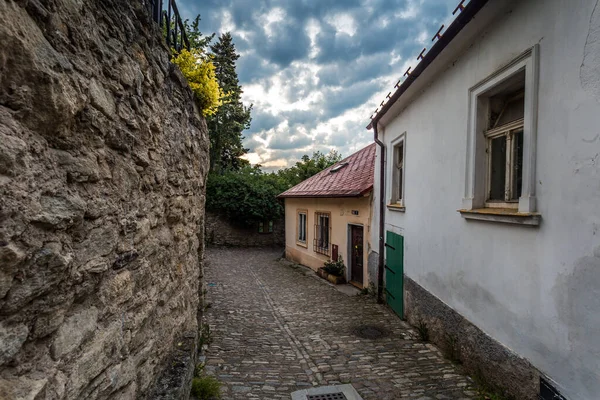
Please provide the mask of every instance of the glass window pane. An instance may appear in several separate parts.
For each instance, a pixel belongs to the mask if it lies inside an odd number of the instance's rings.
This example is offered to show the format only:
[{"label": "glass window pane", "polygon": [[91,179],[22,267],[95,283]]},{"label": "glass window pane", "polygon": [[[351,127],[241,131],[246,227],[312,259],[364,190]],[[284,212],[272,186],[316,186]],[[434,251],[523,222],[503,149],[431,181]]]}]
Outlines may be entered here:
[{"label": "glass window pane", "polygon": [[495,138],[491,140],[491,164],[490,187],[490,200],[496,200],[505,201],[505,188],[506,166],[506,136],[500,136],[502,137]]},{"label": "glass window pane", "polygon": [[404,158],[403,160],[404,154],[403,143],[398,146],[398,153],[397,158],[398,156],[397,173],[397,191],[398,195],[397,196],[397,200],[400,201],[403,197],[403,172]]},{"label": "glass window pane", "polygon": [[517,200],[520,198],[522,191],[522,177],[523,155],[523,131],[518,131],[513,134],[513,150],[512,181],[511,200]]}]

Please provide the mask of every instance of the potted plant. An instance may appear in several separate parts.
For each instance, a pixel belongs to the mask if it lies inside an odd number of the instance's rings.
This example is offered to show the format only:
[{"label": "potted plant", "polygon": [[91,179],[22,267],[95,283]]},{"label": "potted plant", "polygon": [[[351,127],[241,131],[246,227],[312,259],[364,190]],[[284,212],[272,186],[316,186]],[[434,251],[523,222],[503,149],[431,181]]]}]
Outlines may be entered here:
[{"label": "potted plant", "polygon": [[324,267],[319,268],[318,275],[323,278],[334,284],[339,284],[345,282],[345,266],[343,260],[341,256],[339,256],[337,261],[329,260],[324,263]]}]

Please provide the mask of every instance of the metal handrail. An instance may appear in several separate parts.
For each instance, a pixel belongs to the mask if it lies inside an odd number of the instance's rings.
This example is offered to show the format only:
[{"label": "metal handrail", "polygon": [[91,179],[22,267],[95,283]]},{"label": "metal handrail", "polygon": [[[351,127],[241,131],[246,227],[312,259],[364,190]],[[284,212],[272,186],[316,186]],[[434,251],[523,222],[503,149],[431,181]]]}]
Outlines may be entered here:
[{"label": "metal handrail", "polygon": [[190,45],[189,40],[185,31],[183,21],[179,13],[175,0],[167,0],[167,9],[163,10],[163,0],[142,0],[152,18],[161,28],[164,32],[167,46],[174,48],[176,52],[180,52],[184,48],[190,50]]}]

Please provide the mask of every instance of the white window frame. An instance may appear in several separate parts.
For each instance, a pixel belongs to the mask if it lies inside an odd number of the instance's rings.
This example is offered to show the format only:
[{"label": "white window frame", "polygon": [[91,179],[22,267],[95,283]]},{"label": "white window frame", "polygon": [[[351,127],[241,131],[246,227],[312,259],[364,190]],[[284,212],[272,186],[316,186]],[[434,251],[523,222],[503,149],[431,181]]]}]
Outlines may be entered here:
[{"label": "white window frame", "polygon": [[[308,225],[308,210],[303,209],[301,210],[297,210],[297,219],[296,240],[296,244],[300,246],[307,247],[308,245],[308,233],[307,229]],[[301,234],[301,220],[300,215],[304,215],[304,241],[300,240]]]},{"label": "white window frame", "polygon": [[[406,132],[404,132],[391,142],[392,154],[392,170],[391,177],[392,181],[390,187],[391,189],[389,205],[406,208],[406,193],[405,189],[406,185],[406,156],[407,152],[406,139]],[[402,186],[398,185],[399,171],[398,161],[399,149],[402,145]],[[402,195],[398,193],[400,188]]]},{"label": "white window frame", "polygon": [[465,189],[462,204],[462,209],[467,211],[480,209],[486,207],[487,193],[487,176],[486,137],[482,133],[487,131],[489,103],[484,95],[521,71],[525,71],[525,84],[523,130],[523,159],[521,195],[518,202],[518,213],[536,213],[535,182],[535,161],[536,155],[537,133],[538,84],[539,78],[539,44],[527,50],[507,65],[469,90],[469,109]]},{"label": "white window frame", "polygon": [[[487,175],[486,184],[486,207],[491,208],[518,208],[518,202],[511,201],[513,184],[515,178],[514,173],[514,153],[513,140],[515,132],[523,131],[523,118],[485,132],[486,142]],[[490,199],[492,183],[492,140],[501,137],[506,137],[506,149],[504,193],[504,200]]]}]

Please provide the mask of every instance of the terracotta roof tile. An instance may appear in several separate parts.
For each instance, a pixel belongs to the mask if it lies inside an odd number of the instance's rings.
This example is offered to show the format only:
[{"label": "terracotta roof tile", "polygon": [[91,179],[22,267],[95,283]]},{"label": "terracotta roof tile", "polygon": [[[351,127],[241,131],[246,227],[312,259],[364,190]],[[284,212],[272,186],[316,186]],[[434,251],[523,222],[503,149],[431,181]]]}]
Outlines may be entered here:
[{"label": "terracotta roof tile", "polygon": [[277,197],[359,197],[373,189],[374,169],[376,150],[375,143],[368,146],[302,182],[281,194]]}]

